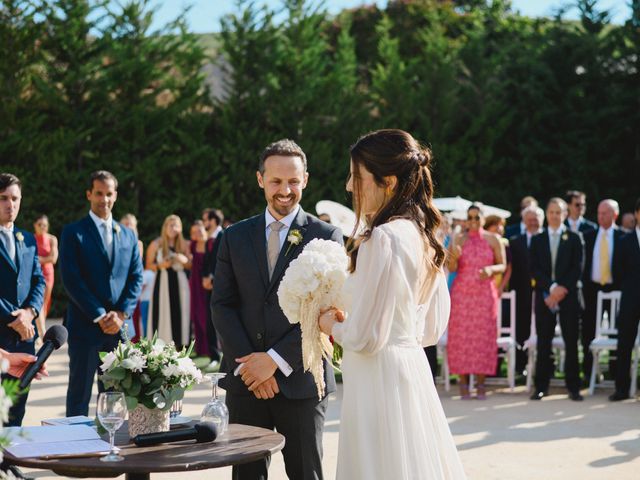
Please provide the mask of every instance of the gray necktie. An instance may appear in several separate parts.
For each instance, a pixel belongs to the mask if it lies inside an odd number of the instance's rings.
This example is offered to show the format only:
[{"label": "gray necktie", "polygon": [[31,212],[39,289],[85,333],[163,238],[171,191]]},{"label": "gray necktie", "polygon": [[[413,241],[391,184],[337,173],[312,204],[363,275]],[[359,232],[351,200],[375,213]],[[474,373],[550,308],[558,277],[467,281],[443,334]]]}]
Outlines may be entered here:
[{"label": "gray necktie", "polygon": [[12,232],[2,229],[0,232],[1,233],[0,238],[2,238],[4,244],[11,260],[15,263],[15,245],[13,236]]},{"label": "gray necktie", "polygon": [[560,232],[558,231],[551,234],[551,262],[552,270],[551,272],[552,280],[555,281],[555,270],[557,255],[558,248],[559,246]]},{"label": "gray necktie", "polygon": [[109,261],[111,261],[113,253],[112,251],[113,237],[112,231],[106,221],[102,225],[102,234],[104,245],[108,255]]},{"label": "gray necktie", "polygon": [[280,251],[280,243],[279,232],[286,226],[282,223],[277,221],[270,224],[270,231],[268,239],[267,250],[268,263],[269,273],[269,279],[271,279]]}]

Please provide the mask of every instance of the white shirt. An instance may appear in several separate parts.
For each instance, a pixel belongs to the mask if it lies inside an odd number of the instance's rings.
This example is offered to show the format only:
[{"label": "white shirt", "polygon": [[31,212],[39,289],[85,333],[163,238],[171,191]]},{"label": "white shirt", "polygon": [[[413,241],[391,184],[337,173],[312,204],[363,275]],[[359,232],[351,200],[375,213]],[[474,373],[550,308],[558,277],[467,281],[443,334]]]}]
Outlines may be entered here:
[{"label": "white shirt", "polygon": [[215,239],[220,233],[221,231],[222,233],[223,228],[219,225],[212,233],[209,238]]},{"label": "white shirt", "polygon": [[524,232],[526,235],[527,248],[529,248],[530,247],[531,239],[533,236],[538,234],[541,233],[542,229],[537,230],[539,231],[533,233],[526,230]]},{"label": "white shirt", "polygon": [[[552,237],[556,232],[558,235],[562,235],[566,229],[566,226],[562,223],[559,228],[556,230],[554,230],[550,227],[548,227],[549,242],[550,248],[552,247],[552,243],[551,242]],[[559,242],[558,245],[559,247]]]},{"label": "white shirt", "polygon": [[569,217],[567,218],[570,228],[573,232],[578,232],[579,230],[580,224],[584,221],[584,217],[580,216],[577,220],[573,220],[573,219]]},{"label": "white shirt", "polygon": [[[614,244],[614,232],[615,228],[613,225],[608,229],[606,229],[599,227],[593,251],[592,260],[591,280],[596,283],[601,283],[600,256],[600,249],[602,238],[605,234],[607,236],[608,246],[610,272],[611,272]],[[608,283],[608,285],[612,283],[611,279]]]},{"label": "white shirt", "polygon": [[[9,235],[9,242],[13,242],[14,246],[14,252],[17,257],[17,250],[15,244],[14,230],[14,226],[12,223],[11,227],[6,227],[0,226],[0,231],[4,231],[8,233]],[[13,258],[12,258],[15,264],[17,259]],[[7,250],[9,250],[9,245],[6,245]],[[4,238],[0,241],[6,241],[6,238]]]}]

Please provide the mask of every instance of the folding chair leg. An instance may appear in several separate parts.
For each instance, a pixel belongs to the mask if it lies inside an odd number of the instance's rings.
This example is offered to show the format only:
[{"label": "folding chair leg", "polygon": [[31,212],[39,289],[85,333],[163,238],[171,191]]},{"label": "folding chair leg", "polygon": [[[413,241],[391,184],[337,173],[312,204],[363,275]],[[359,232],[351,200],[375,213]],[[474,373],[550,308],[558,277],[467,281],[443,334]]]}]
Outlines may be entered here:
[{"label": "folding chair leg", "polygon": [[528,350],[527,376],[526,383],[526,391],[530,393],[533,382],[533,378],[535,371],[535,352],[533,348],[529,347]]},{"label": "folding chair leg", "polygon": [[635,353],[634,358],[632,363],[631,380],[630,396],[633,398],[636,394],[637,388],[638,363],[640,351],[638,348],[634,348]]},{"label": "folding chair leg", "polygon": [[513,345],[509,350],[507,360],[509,387],[510,385],[510,391],[513,392],[515,387],[515,359],[516,353],[515,348]]},{"label": "folding chair leg", "polygon": [[447,350],[446,346],[443,350],[443,363],[442,368],[444,379],[445,387],[445,391],[448,392],[450,391],[450,374],[448,360]]},{"label": "folding chair leg", "polygon": [[591,373],[590,378],[589,388],[588,392],[590,396],[594,394],[596,379],[596,374],[599,362],[599,350],[593,351],[593,361]]}]

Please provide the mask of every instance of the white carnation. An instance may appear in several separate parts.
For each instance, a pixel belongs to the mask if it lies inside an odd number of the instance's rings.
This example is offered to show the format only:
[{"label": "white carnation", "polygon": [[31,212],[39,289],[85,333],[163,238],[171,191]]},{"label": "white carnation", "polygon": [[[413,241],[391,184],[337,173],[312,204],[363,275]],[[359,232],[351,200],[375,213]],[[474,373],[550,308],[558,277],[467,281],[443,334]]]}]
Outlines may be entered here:
[{"label": "white carnation", "polygon": [[122,367],[126,369],[130,370],[134,372],[141,372],[146,366],[146,362],[139,351],[134,351],[131,356],[122,361]]},{"label": "white carnation", "polygon": [[112,365],[117,359],[117,357],[114,350],[111,352],[107,353],[102,360],[103,362],[100,368],[104,372],[106,372]]}]

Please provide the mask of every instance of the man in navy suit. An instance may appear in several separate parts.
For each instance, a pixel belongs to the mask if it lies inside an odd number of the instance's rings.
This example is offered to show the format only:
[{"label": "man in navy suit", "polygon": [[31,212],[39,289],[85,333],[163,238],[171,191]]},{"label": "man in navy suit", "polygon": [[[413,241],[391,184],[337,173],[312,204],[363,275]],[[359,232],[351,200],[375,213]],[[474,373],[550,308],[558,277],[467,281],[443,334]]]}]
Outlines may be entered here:
[{"label": "man in navy suit", "polygon": [[[8,173],[0,173],[0,349],[9,352],[18,352],[34,355],[35,321],[43,304],[45,284],[38,258],[35,237],[29,232],[16,228],[14,223],[19,213],[22,195],[22,185],[17,177]],[[20,426],[24,416],[28,390],[16,399],[9,412],[9,419],[6,426]],[[3,375],[2,378],[16,378],[10,372]]]},{"label": "man in navy suit", "polygon": [[568,215],[564,223],[571,231],[578,233],[584,233],[591,230],[595,230],[599,227],[595,223],[584,218],[584,214],[586,213],[586,194],[583,192],[575,190],[566,191],[565,200],[568,206]]},{"label": "man in navy suit", "polygon": [[[617,260],[622,292],[620,308],[617,325],[618,329],[618,345],[617,350],[618,354],[615,384],[616,390],[608,399],[612,401],[617,401],[629,398],[631,354],[638,332],[638,323],[640,319],[640,198],[635,205],[636,226],[634,230],[623,237],[620,243]],[[637,371],[632,373],[637,376]]]},{"label": "man in navy suit", "polygon": [[[222,383],[226,390],[231,422],[276,429],[285,436],[286,444],[282,452],[288,477],[294,479],[322,479],[322,434],[329,393],[335,391],[335,381],[331,364],[324,360],[325,397],[319,400],[313,377],[303,369],[300,326],[290,324],[279,306],[277,293],[280,282],[290,262],[298,256],[306,244],[316,237],[343,243],[343,238],[340,230],[304,212],[299,203],[308,178],[306,156],[300,147],[291,140],[281,140],[268,146],[262,154],[257,175],[258,184],[264,191],[267,203],[265,211],[228,228],[222,237],[215,273],[212,301],[213,321],[221,337],[224,355],[220,369],[228,374]],[[234,480],[267,479],[268,459],[233,467]],[[302,239],[297,243],[290,243],[287,237],[296,231]]]},{"label": "man in navy suit", "polygon": [[585,252],[585,258],[582,282],[585,307],[581,320],[581,340],[584,354],[583,367],[583,375],[585,380],[589,379],[593,362],[593,356],[590,349],[590,343],[594,340],[596,327],[597,297],[599,291],[608,292],[619,289],[618,263],[616,259],[619,248],[619,243],[624,234],[616,225],[615,221],[619,214],[619,205],[615,200],[605,199],[598,204],[598,229],[584,232]]},{"label": "man in navy suit", "polygon": [[548,226],[543,232],[531,238],[531,265],[536,291],[535,303],[537,339],[537,352],[535,382],[536,390],[531,397],[532,400],[539,400],[546,396],[553,369],[553,364],[551,347],[556,325],[556,313],[559,312],[562,334],[565,344],[565,380],[570,399],[576,401],[581,401],[578,359],[578,318],[579,308],[577,290],[582,269],[583,243],[580,234],[570,231],[563,223],[567,213],[567,204],[560,198],[552,198],[548,203],[546,213]]},{"label": "man in navy suit", "polygon": [[531,206],[538,207],[538,201],[532,196],[526,196],[521,199],[520,204],[520,217],[521,221],[519,223],[515,224],[508,225],[505,230],[505,237],[509,239],[517,235],[523,235],[527,230],[523,216],[524,210]]},{"label": "man in navy suit", "polygon": [[[86,193],[90,206],[89,214],[77,222],[65,226],[62,233],[59,262],[64,286],[70,299],[65,320],[69,335],[68,341],[70,362],[69,381],[66,403],[66,416],[87,415],[94,378],[100,362],[99,352],[113,350],[121,338],[123,325],[133,314],[142,287],[142,265],[137,240],[134,233],[112,219],[112,209],[117,198],[117,179],[108,171],[98,171],[91,174],[89,188]],[[102,382],[98,382],[99,391],[103,390]]]}]

